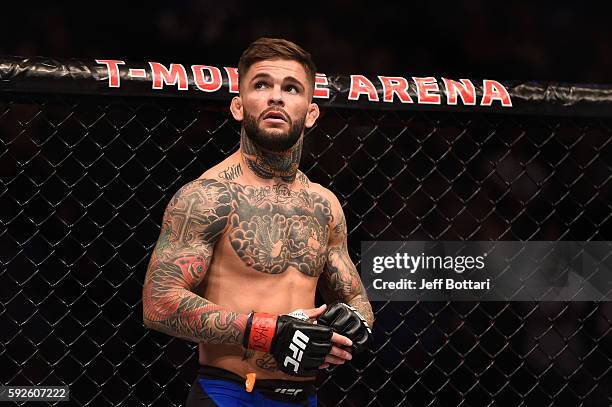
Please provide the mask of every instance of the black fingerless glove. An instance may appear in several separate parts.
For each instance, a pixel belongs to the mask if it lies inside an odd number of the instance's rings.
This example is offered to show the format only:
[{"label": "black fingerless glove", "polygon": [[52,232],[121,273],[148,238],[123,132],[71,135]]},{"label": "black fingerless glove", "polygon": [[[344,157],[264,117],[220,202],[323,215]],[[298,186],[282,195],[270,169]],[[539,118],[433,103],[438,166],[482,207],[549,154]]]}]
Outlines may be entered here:
[{"label": "black fingerless glove", "polygon": [[243,344],[245,348],[252,349],[272,354],[280,370],[290,375],[303,377],[316,376],[319,366],[323,364],[326,356],[330,351],[332,346],[331,338],[334,333],[330,327],[308,323],[286,315],[280,316],[262,313],[252,313],[249,317],[245,331]]},{"label": "black fingerless glove", "polygon": [[330,327],[333,331],[349,338],[353,343],[353,349],[356,354],[370,347],[371,345],[372,332],[365,318],[353,307],[344,303],[339,302],[328,306],[324,313],[316,320],[318,324]]}]

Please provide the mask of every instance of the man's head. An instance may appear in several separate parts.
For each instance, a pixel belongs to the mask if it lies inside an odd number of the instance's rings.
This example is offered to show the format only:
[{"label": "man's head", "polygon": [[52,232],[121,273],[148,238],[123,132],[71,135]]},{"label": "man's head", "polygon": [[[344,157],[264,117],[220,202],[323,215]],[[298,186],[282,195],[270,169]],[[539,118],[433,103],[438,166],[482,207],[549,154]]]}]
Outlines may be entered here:
[{"label": "man's head", "polygon": [[312,102],[316,69],[308,53],[292,42],[281,39],[261,38],[250,45],[241,56],[238,67],[239,75],[239,96],[233,98],[230,108],[235,119],[241,122],[246,135],[256,144],[263,149],[276,152],[287,151],[299,141],[305,129],[313,126],[319,114],[318,106]]}]

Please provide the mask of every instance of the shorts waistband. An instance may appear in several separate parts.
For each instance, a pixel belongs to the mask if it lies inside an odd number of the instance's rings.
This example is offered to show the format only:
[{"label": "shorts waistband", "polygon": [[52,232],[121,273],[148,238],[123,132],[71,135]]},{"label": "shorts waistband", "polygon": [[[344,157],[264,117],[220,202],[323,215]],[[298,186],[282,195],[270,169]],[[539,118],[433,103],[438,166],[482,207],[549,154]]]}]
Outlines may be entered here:
[{"label": "shorts waistband", "polygon": [[[298,381],[271,379],[256,379],[254,389],[270,399],[285,401],[302,401],[315,394],[316,390],[314,380],[310,381]],[[198,375],[202,378],[213,380],[225,380],[239,385],[244,388],[246,379],[235,373],[221,368],[201,364],[198,370]]]}]

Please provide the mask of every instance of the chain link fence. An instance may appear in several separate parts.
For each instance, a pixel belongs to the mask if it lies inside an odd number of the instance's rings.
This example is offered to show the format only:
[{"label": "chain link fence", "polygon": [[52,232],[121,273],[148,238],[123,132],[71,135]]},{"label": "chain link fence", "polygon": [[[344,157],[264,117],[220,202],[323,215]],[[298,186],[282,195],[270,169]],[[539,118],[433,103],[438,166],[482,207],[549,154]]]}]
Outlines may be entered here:
[{"label": "chain link fence", "polygon": [[[69,385],[72,406],[182,406],[197,370],[197,349],[194,344],[145,329],[142,322],[141,290],[148,260],[158,236],[163,210],[175,191],[238,148],[239,124],[231,119],[225,103],[179,99],[31,96],[0,94],[0,224],[0,305],[0,383],[7,385]],[[337,193],[347,218],[351,256],[358,265],[362,240],[612,240],[612,118],[571,117],[326,108],[317,125],[307,133],[301,167],[310,178]],[[607,302],[487,302],[375,303],[375,345],[370,352],[317,378],[321,406],[604,406],[612,405],[612,305]]]}]

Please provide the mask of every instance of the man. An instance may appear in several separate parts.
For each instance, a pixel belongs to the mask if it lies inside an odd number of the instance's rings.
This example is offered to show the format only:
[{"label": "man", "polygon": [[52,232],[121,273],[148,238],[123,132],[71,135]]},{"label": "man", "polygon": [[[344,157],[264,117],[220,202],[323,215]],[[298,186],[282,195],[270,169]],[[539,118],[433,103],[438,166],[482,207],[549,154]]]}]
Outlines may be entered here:
[{"label": "man", "polygon": [[[312,102],[316,70],[309,53],[287,40],[262,38],[252,43],[239,60],[239,96],[233,98],[230,107],[233,117],[242,124],[239,150],[180,189],[172,199],[165,212],[160,235],[149,265],[143,290],[144,321],[147,327],[199,343],[200,370],[187,401],[188,406],[214,406],[259,405],[263,406],[316,405],[314,378],[319,369],[351,360],[352,352],[364,349],[369,344],[373,314],[363,286],[347,251],[347,229],[341,205],[330,191],[310,181],[298,168],[305,129],[313,126],[319,115],[318,106]],[[316,284],[327,304],[314,309]]]}]

